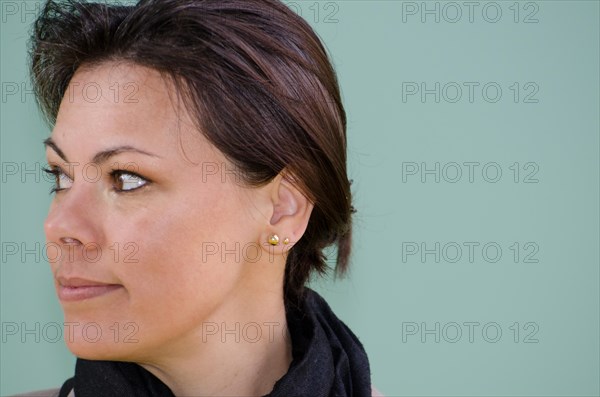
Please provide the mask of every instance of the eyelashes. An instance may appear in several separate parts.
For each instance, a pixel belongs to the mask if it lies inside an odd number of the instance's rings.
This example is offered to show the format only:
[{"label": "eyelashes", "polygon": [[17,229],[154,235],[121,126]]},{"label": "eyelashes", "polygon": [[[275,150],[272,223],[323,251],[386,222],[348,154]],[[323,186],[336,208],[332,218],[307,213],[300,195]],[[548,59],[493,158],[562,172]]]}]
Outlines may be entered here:
[{"label": "eyelashes", "polygon": [[[110,182],[112,185],[112,190],[118,193],[130,193],[142,189],[152,182],[148,179],[138,174],[124,169],[114,169],[108,174]],[[55,184],[50,190],[50,194],[59,192],[69,188],[73,181],[59,166],[51,166],[48,168],[43,168],[43,171],[54,178]],[[64,184],[69,185],[65,188]],[[95,182],[101,182],[99,179]]]},{"label": "eyelashes", "polygon": [[54,166],[49,167],[51,168],[43,168],[43,170],[46,174],[51,175],[54,177],[55,181],[55,185],[50,189],[49,194],[52,194],[63,190],[66,188],[60,187],[60,183],[62,178],[68,178],[64,172],[58,167]]}]

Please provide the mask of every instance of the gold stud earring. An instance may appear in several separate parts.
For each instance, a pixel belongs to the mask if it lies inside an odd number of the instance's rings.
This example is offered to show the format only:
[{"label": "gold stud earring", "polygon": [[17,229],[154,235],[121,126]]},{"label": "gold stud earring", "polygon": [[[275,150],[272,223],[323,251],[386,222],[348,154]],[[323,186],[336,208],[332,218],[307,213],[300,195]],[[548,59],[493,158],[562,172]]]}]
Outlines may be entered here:
[{"label": "gold stud earring", "polygon": [[275,246],[279,244],[279,239],[278,235],[274,234],[272,234],[268,239],[269,244]]},{"label": "gold stud earring", "polygon": [[289,238],[286,237],[283,241],[283,244],[286,245],[290,242]]}]

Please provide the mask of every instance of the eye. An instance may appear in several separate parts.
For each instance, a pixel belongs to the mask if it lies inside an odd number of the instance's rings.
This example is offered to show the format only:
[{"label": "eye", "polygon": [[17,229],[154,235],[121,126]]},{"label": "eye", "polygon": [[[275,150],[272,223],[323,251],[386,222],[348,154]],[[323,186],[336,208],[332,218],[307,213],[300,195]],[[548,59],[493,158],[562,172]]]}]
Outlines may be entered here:
[{"label": "eye", "polygon": [[123,192],[133,191],[141,188],[147,185],[149,182],[148,180],[135,173],[130,172],[123,170],[115,170],[111,172],[111,176],[114,182],[115,190]]},{"label": "eye", "polygon": [[49,167],[51,168],[43,168],[43,171],[50,175],[54,177],[55,181],[55,185],[50,190],[50,194],[61,191],[68,188],[72,185],[73,181],[64,173],[60,167],[54,166]]}]

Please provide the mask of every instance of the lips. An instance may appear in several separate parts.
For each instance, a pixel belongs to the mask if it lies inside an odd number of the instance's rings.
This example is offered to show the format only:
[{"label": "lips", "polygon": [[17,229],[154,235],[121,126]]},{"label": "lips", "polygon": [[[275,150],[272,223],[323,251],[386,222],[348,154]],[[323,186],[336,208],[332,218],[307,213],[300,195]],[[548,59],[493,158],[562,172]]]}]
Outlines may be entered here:
[{"label": "lips", "polygon": [[57,287],[57,293],[60,300],[64,302],[80,301],[100,297],[120,289],[124,287],[119,284],[114,284],[106,283],[75,277],[70,278],[62,277],[57,277],[58,284]]}]

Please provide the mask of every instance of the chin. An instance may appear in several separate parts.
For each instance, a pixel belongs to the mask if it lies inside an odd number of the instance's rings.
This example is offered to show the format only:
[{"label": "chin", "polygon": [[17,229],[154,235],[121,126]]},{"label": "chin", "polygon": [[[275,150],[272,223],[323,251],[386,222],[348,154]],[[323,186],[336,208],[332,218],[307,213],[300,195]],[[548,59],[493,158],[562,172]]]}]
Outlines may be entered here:
[{"label": "chin", "polygon": [[135,351],[137,350],[135,346],[131,346],[115,343],[112,341],[101,340],[93,343],[85,340],[77,339],[73,340],[65,340],[66,345],[73,355],[79,358],[90,360],[119,361],[135,361],[136,356]]},{"label": "chin", "polygon": [[135,322],[123,322],[106,319],[101,321],[95,316],[79,316],[65,313],[64,328],[63,338],[67,347],[75,356],[86,359],[93,360],[128,361],[135,356],[135,352],[140,350],[140,342],[138,333],[139,328]]}]

